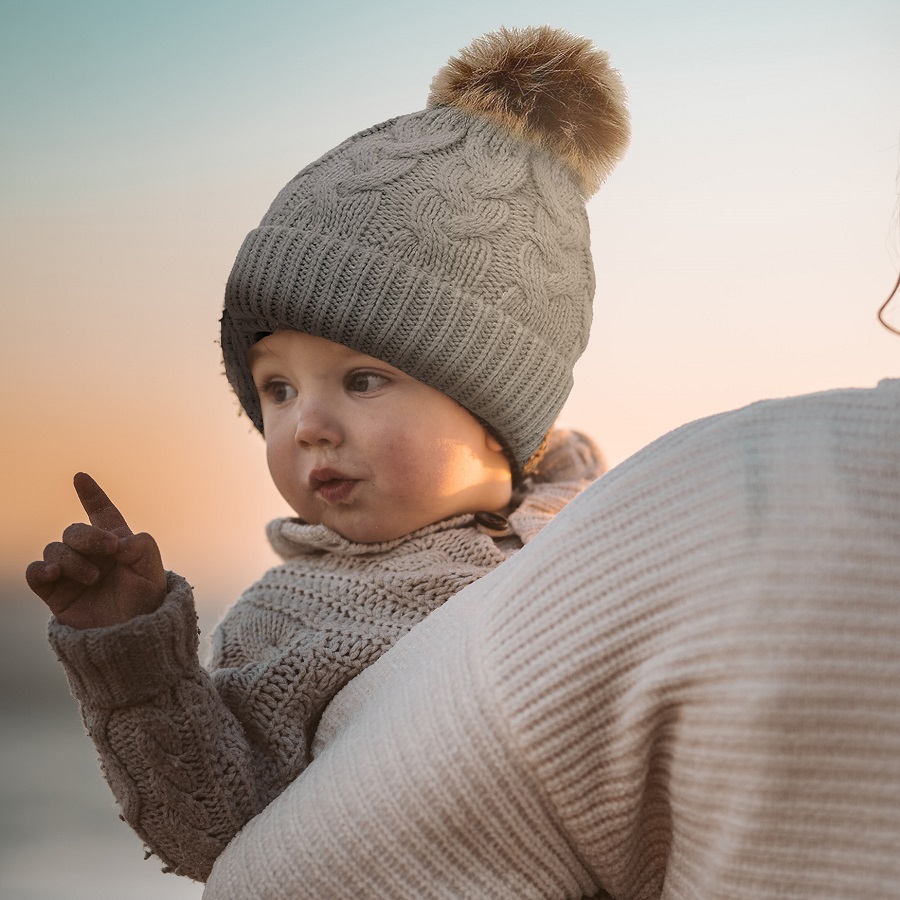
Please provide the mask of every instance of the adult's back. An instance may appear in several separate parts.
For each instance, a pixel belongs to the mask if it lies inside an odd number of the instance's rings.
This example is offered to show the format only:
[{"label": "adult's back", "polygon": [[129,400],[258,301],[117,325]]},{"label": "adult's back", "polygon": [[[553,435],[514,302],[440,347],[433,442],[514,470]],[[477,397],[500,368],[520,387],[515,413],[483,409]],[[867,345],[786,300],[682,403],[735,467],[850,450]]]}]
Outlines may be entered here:
[{"label": "adult's back", "polygon": [[845,390],[761,403],[685,426],[652,444],[594,484],[521,553],[437,611],[333,700],[318,729],[313,765],[224,851],[207,886],[207,898],[391,897],[575,898],[608,893],[617,898],[884,898],[897,896],[900,866],[900,380],[869,390]]}]

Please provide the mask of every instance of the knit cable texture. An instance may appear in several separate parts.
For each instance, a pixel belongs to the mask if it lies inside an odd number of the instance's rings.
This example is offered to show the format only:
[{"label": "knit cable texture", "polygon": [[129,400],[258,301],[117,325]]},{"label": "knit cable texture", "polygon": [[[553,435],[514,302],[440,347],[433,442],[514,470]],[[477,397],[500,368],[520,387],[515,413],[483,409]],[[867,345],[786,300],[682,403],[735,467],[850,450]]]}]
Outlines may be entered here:
[{"label": "knit cable texture", "polygon": [[588,341],[595,283],[585,202],[610,173],[629,145],[630,125],[624,85],[606,55],[585,38],[546,26],[521,29],[501,28],[474,41],[435,76],[427,107],[360,131],[305,168],[281,190],[261,222],[241,245],[226,287],[221,342],[226,374],[253,423],[262,431],[259,402],[246,362],[246,351],[264,333],[291,328],[334,341],[384,361],[458,401],[493,431],[523,474],[554,423],[572,386],[572,368]]},{"label": "knit cable texture", "polygon": [[509,534],[494,538],[478,530],[472,515],[458,516],[384,544],[355,544],[323,526],[280,519],[269,528],[274,546],[286,560],[246,591],[215,630],[210,669],[199,666],[193,595],[185,580],[170,573],[168,595],[158,611],[112,628],[77,631],[52,620],[49,638],[65,667],[88,731],[98,749],[105,774],[127,820],[145,842],[173,871],[203,881],[219,853],[240,829],[308,766],[314,731],[324,708],[341,688],[452,595],[491,571],[529,541],[570,500],[602,472],[599,454],[587,437],[558,431],[554,436],[544,474],[532,479],[517,509],[511,513]]},{"label": "knit cable texture", "polygon": [[246,237],[229,279],[222,323],[222,345],[227,375],[255,426],[262,427],[257,394],[244,359],[259,333],[290,327],[338,342],[385,361],[450,396],[491,426],[522,467],[544,438],[572,387],[572,367],[586,345],[591,321],[594,280],[584,202],[572,180],[549,155],[454,109],[431,109],[392,120],[353,137],[302,172],[281,191],[258,228]]}]

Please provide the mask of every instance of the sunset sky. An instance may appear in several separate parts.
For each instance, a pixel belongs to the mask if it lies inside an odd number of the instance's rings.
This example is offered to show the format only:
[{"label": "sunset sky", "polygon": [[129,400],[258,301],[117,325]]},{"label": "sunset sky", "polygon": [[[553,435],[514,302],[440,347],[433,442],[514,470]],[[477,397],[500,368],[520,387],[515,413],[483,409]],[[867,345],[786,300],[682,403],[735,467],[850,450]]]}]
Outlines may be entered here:
[{"label": "sunset sky", "polygon": [[85,469],[104,485],[133,527],[156,535],[167,566],[185,574],[209,609],[229,603],[275,559],[264,540],[264,523],[287,509],[268,481],[262,440],[239,410],[221,373],[217,334],[222,292],[235,252],[282,185],[300,169],[350,134],[384,119],[424,107],[431,77],[450,55],[487,29],[548,23],[588,36],[608,52],[628,87],[634,135],[629,154],[589,206],[598,281],[593,334],[561,422],[592,433],[614,465],[657,436],[684,422],[760,399],[843,386],[867,386],[900,373],[900,340],[876,324],[875,313],[900,268],[896,189],[900,160],[900,5],[894,0],[703,2],[481,0],[477,3],[248,1],[5,0],[0,9],[2,235],[0,241],[3,503],[0,578],[21,584],[23,567],[80,514],[70,477]]}]

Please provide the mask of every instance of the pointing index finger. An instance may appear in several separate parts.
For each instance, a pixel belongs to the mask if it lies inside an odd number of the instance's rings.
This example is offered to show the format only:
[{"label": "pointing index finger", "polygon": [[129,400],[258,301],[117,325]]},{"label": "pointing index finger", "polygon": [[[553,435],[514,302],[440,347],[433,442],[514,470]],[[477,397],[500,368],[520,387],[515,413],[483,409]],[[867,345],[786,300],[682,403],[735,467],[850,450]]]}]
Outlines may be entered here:
[{"label": "pointing index finger", "polygon": [[92,525],[111,532],[120,537],[131,536],[132,532],[121,513],[95,481],[88,474],[80,472],[74,476],[74,486],[83,507],[89,518]]}]

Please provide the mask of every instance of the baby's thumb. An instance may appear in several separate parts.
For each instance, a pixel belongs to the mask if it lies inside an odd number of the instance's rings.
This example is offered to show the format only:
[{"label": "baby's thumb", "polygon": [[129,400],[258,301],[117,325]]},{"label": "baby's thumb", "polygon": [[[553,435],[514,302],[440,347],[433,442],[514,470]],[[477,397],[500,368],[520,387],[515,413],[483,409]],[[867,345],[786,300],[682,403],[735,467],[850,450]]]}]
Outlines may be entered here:
[{"label": "baby's thumb", "polygon": [[128,568],[137,578],[130,591],[127,603],[129,616],[153,613],[164,600],[167,590],[167,578],[156,541],[148,533],[140,533],[120,539],[119,549],[116,555],[117,563]]},{"label": "baby's thumb", "polygon": [[159,549],[155,540],[149,533],[141,533],[120,538],[116,557],[116,561],[131,568],[138,573],[153,580],[157,580],[157,575],[161,572],[164,582],[164,570]]}]

